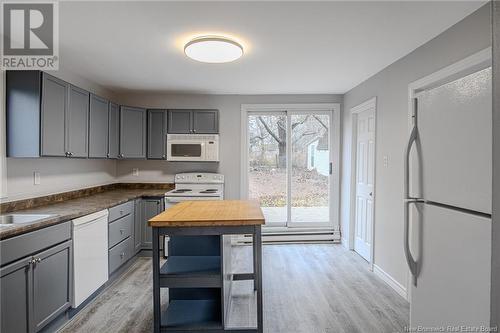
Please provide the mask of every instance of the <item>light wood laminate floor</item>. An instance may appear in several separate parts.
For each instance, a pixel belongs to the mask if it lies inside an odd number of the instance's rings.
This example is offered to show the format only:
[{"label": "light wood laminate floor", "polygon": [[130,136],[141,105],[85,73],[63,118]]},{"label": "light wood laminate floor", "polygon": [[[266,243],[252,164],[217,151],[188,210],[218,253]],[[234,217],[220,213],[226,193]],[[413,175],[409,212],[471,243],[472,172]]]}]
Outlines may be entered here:
[{"label": "light wood laminate floor", "polygon": [[[354,252],[345,250],[341,245],[316,245],[263,245],[264,331],[268,333],[313,333],[360,332],[365,333],[378,332],[382,333],[403,332],[404,326],[408,324],[409,306],[407,302],[369,270],[369,265]],[[71,320],[60,332],[152,332],[152,275],[150,258],[139,257],[125,274],[109,287]],[[255,324],[255,300],[251,282],[234,282],[233,293],[230,326],[250,326]],[[251,246],[239,246],[234,248],[233,271],[238,272],[251,272]]]}]

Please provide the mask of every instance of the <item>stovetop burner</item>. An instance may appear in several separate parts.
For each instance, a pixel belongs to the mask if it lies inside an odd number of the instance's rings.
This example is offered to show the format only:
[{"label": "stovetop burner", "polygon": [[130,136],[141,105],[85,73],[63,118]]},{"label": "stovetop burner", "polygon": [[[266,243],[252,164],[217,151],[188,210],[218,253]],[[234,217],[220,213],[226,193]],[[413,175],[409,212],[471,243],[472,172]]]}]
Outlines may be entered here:
[{"label": "stovetop burner", "polygon": [[190,192],[193,190],[189,189],[178,189],[171,192],[172,193],[183,193]]},{"label": "stovetop burner", "polygon": [[219,191],[216,189],[207,189],[199,192],[202,193],[215,193]]}]

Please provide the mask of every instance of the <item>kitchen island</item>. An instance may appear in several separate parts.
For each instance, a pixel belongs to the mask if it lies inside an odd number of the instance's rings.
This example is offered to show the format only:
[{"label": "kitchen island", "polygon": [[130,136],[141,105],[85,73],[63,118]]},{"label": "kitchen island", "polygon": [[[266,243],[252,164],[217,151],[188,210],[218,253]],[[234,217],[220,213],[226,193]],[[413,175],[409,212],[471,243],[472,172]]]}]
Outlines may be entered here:
[{"label": "kitchen island", "polygon": [[[178,204],[149,220],[149,224],[153,230],[153,291],[154,313],[154,332],[220,332],[263,333],[262,288],[262,255],[261,226],[266,222],[257,201],[231,200],[220,201],[186,201]],[[231,293],[231,282],[243,280],[253,280],[257,303],[257,327],[245,328],[231,328],[227,327]],[[253,272],[235,274],[231,273],[231,235],[251,234],[253,238]],[[160,236],[170,236],[168,258],[162,265],[160,261]],[[161,288],[168,288],[168,302],[160,302]]]}]

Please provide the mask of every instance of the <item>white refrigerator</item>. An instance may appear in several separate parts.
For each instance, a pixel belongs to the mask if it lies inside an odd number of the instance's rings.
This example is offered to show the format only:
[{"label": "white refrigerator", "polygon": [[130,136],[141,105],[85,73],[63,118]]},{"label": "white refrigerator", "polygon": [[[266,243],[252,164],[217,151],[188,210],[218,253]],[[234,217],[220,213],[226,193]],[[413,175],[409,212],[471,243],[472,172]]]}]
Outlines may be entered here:
[{"label": "white refrigerator", "polygon": [[415,96],[413,112],[413,127],[405,154],[405,253],[412,277],[410,295],[410,327],[431,327],[438,328],[456,326],[488,327],[490,322],[491,246],[492,174],[492,105],[491,66],[469,73],[460,75],[419,92]]}]

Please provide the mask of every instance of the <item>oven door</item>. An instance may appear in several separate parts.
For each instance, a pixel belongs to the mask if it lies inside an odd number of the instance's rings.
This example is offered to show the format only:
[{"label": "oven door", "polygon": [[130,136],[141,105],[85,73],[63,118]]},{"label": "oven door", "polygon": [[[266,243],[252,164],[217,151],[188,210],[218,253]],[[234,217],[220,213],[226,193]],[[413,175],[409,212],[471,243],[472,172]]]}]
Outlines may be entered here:
[{"label": "oven door", "polygon": [[205,146],[205,142],[201,141],[185,140],[174,140],[168,141],[167,139],[167,161],[204,161],[206,157]]}]

